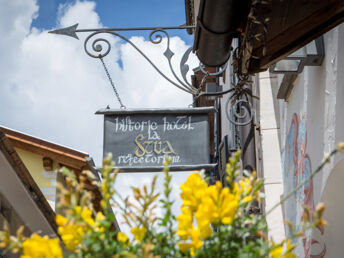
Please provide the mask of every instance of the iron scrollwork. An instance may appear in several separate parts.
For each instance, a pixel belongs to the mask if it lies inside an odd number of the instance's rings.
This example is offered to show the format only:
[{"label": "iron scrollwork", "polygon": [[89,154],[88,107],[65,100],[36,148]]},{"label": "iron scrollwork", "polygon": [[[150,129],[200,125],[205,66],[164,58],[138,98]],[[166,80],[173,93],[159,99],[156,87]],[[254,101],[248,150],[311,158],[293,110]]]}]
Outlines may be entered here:
[{"label": "iron scrollwork", "polygon": [[[103,58],[107,56],[111,50],[111,43],[107,39],[100,37],[96,37],[102,34],[109,34],[123,40],[132,46],[141,56],[145,58],[158,73],[165,79],[173,85],[182,90],[193,95],[197,98],[203,95],[209,95],[204,92],[200,92],[202,87],[196,88],[188,82],[186,76],[189,69],[187,62],[192,51],[191,47],[187,49],[181,59],[179,68],[181,75],[181,79],[176,73],[172,65],[172,60],[174,53],[170,48],[170,36],[166,30],[173,29],[183,29],[194,28],[194,26],[186,26],[155,28],[132,28],[86,29],[77,29],[78,24],[74,25],[66,28],[50,31],[52,33],[69,36],[78,39],[77,32],[92,32],[86,38],[84,42],[84,49],[87,55],[93,58],[99,58],[103,63]],[[150,58],[129,39],[117,32],[120,31],[132,31],[134,30],[147,30],[151,31],[149,38],[150,42],[154,44],[160,44],[166,37],[166,50],[164,51],[164,55],[168,61],[169,67],[172,73],[174,80],[163,73],[153,62]],[[251,106],[246,96],[247,100],[239,98],[247,94],[247,89],[239,83],[235,87],[228,91],[216,93],[215,95],[221,95],[232,92],[232,96],[229,99],[226,105],[226,113],[229,120],[233,123],[240,126],[247,125],[252,121],[253,117]],[[208,76],[220,76],[227,68],[228,62],[223,66],[218,68],[217,72],[210,72],[206,70],[204,65],[200,63],[199,66],[200,71],[204,74],[201,85],[203,84]],[[233,104],[229,109],[229,103]],[[244,118],[245,122],[241,122]]]},{"label": "iron scrollwork", "polygon": [[[110,34],[123,40],[132,46],[140,55],[144,57],[161,76],[173,85],[186,92],[196,96],[200,95],[201,87],[197,88],[188,82],[186,75],[189,70],[189,66],[187,62],[192,51],[192,47],[187,49],[181,59],[179,68],[181,75],[181,79],[176,73],[172,65],[172,57],[174,56],[174,52],[170,48],[170,37],[167,30],[175,30],[195,28],[195,26],[160,27],[158,28],[153,27],[139,28],[115,28],[93,29],[77,29],[78,24],[65,28],[48,32],[72,37],[78,39],[77,32],[90,32],[91,34],[87,36],[84,42],[84,50],[90,57],[102,59],[110,53],[111,47],[109,40],[102,38],[93,38],[100,34]],[[149,38],[150,42],[154,44],[160,44],[165,37],[167,41],[166,49],[163,54],[167,60],[174,79],[172,79],[163,73],[133,42],[125,36],[121,35],[118,31],[139,31],[142,30],[151,31]],[[206,71],[204,65],[200,63],[199,68],[204,75],[202,82],[204,82],[208,76],[219,76],[226,70],[228,63],[221,67],[216,72],[212,73]]]},{"label": "iron scrollwork", "polygon": [[226,104],[226,115],[228,120],[235,125],[240,126],[244,126],[250,124],[252,121],[254,116],[253,111],[251,105],[248,101],[243,99],[237,100],[236,100],[234,104],[229,107],[229,105],[231,102],[229,98]]},{"label": "iron scrollwork", "polygon": [[170,48],[170,37],[166,30],[158,29],[151,32],[149,37],[150,41],[154,44],[160,44],[162,41],[163,37],[160,33],[164,34],[166,36],[167,42],[167,46],[164,55],[167,59],[169,64],[169,67],[175,79],[179,82],[182,87],[190,91],[188,92],[194,94],[197,92],[197,89],[194,87],[187,81],[186,76],[187,72],[189,71],[189,67],[186,63],[188,59],[192,49],[192,47],[188,48],[184,54],[181,60],[180,65],[180,71],[182,75],[183,81],[177,76],[173,68],[172,63],[172,58],[174,55]]},{"label": "iron scrollwork", "polygon": [[[165,27],[163,28],[130,28],[108,29],[91,29],[77,30],[77,24],[72,26],[58,30],[50,31],[52,33],[69,36],[78,39],[76,32],[93,32],[84,40],[84,49],[87,55],[93,58],[97,58],[102,59],[110,53],[111,47],[109,40],[102,38],[94,38],[101,34],[110,34],[123,40],[132,46],[140,55],[144,57],[161,76],[173,85],[186,92],[192,94],[197,94],[198,90],[187,81],[186,75],[189,70],[189,67],[186,63],[191,52],[192,48],[187,49],[182,58],[180,64],[180,71],[183,78],[179,78],[172,66],[172,58],[174,55],[170,48],[170,37],[166,29],[188,29],[194,26]],[[169,67],[176,82],[161,71],[144,52],[135,45],[131,40],[115,31],[128,31],[130,30],[150,30],[149,41],[154,44],[159,44],[163,41],[163,37],[167,39],[167,46],[164,55],[168,61]]]}]

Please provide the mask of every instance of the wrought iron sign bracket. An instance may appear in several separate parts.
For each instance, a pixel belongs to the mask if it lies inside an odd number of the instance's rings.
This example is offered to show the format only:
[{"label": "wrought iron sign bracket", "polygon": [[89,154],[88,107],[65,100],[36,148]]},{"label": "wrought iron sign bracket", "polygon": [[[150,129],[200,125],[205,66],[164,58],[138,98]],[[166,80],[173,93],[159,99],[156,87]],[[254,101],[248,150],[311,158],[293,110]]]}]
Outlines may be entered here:
[{"label": "wrought iron sign bracket", "polygon": [[[157,72],[165,79],[174,86],[184,91],[193,95],[195,100],[202,96],[220,96],[229,93],[234,93],[231,90],[213,93],[201,92],[202,86],[206,81],[209,76],[220,76],[226,69],[229,62],[221,67],[218,67],[217,71],[213,73],[208,72],[205,66],[201,62],[199,65],[199,69],[204,75],[200,85],[197,88],[187,81],[186,75],[189,70],[189,66],[186,64],[192,51],[192,47],[188,48],[181,59],[179,69],[180,69],[181,77],[178,76],[172,66],[172,57],[174,56],[174,52],[170,49],[170,38],[168,30],[182,30],[194,28],[196,26],[187,26],[151,27],[118,28],[77,29],[78,24],[68,27],[51,31],[48,32],[50,33],[68,36],[79,39],[77,33],[90,33],[84,41],[84,49],[87,55],[93,58],[98,58],[102,63],[115,93],[121,108],[125,108],[125,107],[120,98],[117,90],[104,63],[103,58],[109,54],[111,50],[111,44],[106,38],[96,37],[100,34],[109,34],[119,38],[125,41],[133,47],[140,55],[144,57]],[[152,62],[149,57],[128,38],[119,33],[126,31],[151,31],[149,37],[150,42],[154,44],[160,44],[165,36],[167,40],[167,44],[166,49],[163,53],[167,60],[173,76],[173,78],[169,77],[159,69],[157,65]],[[237,118],[242,119],[249,113],[250,107],[242,106],[244,101],[240,99],[232,108],[245,110],[243,114],[234,112]],[[238,124],[237,122],[230,119],[231,122],[238,125],[246,125],[248,122]],[[251,116],[250,122],[252,119],[252,114]]]},{"label": "wrought iron sign bracket", "polygon": [[[181,58],[180,65],[181,79],[176,73],[172,66],[171,60],[175,53],[170,48],[170,37],[167,30],[182,30],[194,28],[196,26],[187,26],[183,25],[181,26],[159,27],[147,27],[125,28],[110,28],[88,29],[77,29],[78,24],[68,27],[51,31],[48,32],[50,33],[68,36],[79,39],[77,33],[90,33],[86,38],[84,42],[84,50],[91,58],[98,58],[101,60],[111,52],[111,45],[108,39],[97,37],[98,34],[110,34],[123,40],[130,44],[140,55],[144,57],[161,76],[176,87],[188,93],[195,95],[199,95],[199,89],[190,84],[187,80],[186,75],[189,70],[189,67],[186,63],[192,50],[192,46],[188,49]],[[124,31],[150,31],[149,40],[154,44],[158,44],[162,42],[164,35],[167,39],[167,46],[164,55],[168,61],[170,69],[174,78],[173,79],[164,74],[150,59],[150,58],[129,39],[118,33]],[[205,71],[204,66],[200,63],[200,68],[205,77],[212,75]],[[218,72],[216,74],[223,73],[225,67]]]}]

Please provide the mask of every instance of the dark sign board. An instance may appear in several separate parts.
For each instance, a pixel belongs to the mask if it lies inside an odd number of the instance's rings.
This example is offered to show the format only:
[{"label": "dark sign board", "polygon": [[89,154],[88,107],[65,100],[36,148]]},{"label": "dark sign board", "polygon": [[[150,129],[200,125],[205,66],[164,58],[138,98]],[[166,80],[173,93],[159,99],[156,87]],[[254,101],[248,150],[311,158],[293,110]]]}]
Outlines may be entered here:
[{"label": "dark sign board", "polygon": [[213,168],[216,164],[209,164],[210,159],[209,148],[209,113],[214,112],[214,108],[189,108],[185,109],[145,109],[129,110],[125,109],[117,110],[106,109],[100,110],[96,114],[104,114],[104,156],[112,152],[115,166],[124,172],[162,171],[163,164],[166,154],[173,160],[170,169],[176,171],[199,169],[203,168],[208,169]]}]

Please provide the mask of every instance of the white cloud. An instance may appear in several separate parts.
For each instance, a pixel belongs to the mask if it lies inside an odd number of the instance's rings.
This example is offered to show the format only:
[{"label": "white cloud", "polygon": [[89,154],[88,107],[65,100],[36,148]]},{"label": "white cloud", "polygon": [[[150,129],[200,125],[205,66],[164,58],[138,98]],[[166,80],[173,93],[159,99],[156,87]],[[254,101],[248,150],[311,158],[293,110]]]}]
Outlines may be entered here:
[{"label": "white cloud", "polygon": [[[9,1],[1,1],[0,16],[0,32],[2,36],[0,43],[0,124],[4,126],[89,153],[99,165],[101,160],[103,139],[102,130],[103,124],[102,117],[94,115],[94,112],[109,105],[113,108],[119,107],[109,82],[99,60],[91,58],[83,51],[83,40],[86,36],[79,33],[79,41],[69,37],[51,34],[34,28],[30,29],[31,22],[37,15],[38,7],[35,0],[13,0]],[[105,59],[112,77],[125,105],[129,108],[150,107],[185,107],[191,103],[191,96],[174,87],[167,82],[127,43],[120,42],[118,38],[105,36],[111,43],[113,50]],[[96,28],[102,26],[101,21],[95,10],[95,3],[87,1],[81,2],[77,1],[72,5],[64,5],[60,7],[57,27],[64,27],[79,23],[79,28]],[[155,64],[171,77],[168,67],[167,61],[163,55],[166,48],[166,41],[156,46],[140,37],[130,39],[150,57]],[[128,185],[139,185],[152,176],[144,174],[136,175],[123,174],[118,179],[118,188],[125,195],[128,190]],[[179,37],[172,37],[171,42],[171,50],[177,54],[173,58],[173,63],[177,67],[182,55],[188,47]],[[176,181],[185,179],[185,174],[181,173],[174,177]],[[120,57],[123,64],[122,68],[117,64]],[[193,58],[192,63],[197,63]]]},{"label": "white cloud", "polygon": [[60,4],[58,14],[58,27],[62,28],[70,26],[78,23],[82,25],[88,26],[88,28],[98,28],[103,27],[101,23],[98,15],[95,11],[96,3],[91,1],[82,1],[84,2],[77,1],[74,5],[66,4]]},{"label": "white cloud", "polygon": [[[83,39],[87,36],[79,33],[80,40],[40,31],[34,28],[30,31],[29,26],[38,11],[34,1],[24,1],[30,3],[34,7],[18,10],[18,16],[12,15],[11,20],[19,21],[21,30],[16,31],[16,36],[8,38],[8,46],[0,48],[1,56],[8,54],[8,58],[2,60],[1,67],[4,72],[1,75],[0,118],[3,125],[90,153],[99,165],[102,151],[102,117],[94,115],[95,110],[106,107],[108,103],[113,108],[119,107],[112,89],[99,60],[90,57],[83,51]],[[148,107],[172,107],[181,106],[186,107],[191,101],[191,96],[174,87],[167,82],[127,43],[120,43],[118,38],[104,36],[111,42],[113,50],[105,59],[111,75],[124,104],[129,108]],[[69,26],[79,21],[79,28],[93,28],[102,26],[99,17],[95,11],[95,2],[77,2],[73,5],[66,5],[60,8],[59,23],[63,26]],[[135,37],[131,40],[150,57],[165,73],[169,73],[167,61],[163,55],[166,44],[155,45],[145,40],[141,37]],[[171,39],[171,48],[177,53],[173,60],[180,60],[182,53],[189,47],[179,38],[175,37]],[[118,61],[121,56],[123,68],[118,65]],[[7,6],[14,13],[15,7]]]},{"label": "white cloud", "polygon": [[[1,36],[0,45],[0,66],[1,70],[0,75],[0,123],[5,123],[13,117],[14,117],[17,112],[23,110],[27,102],[20,92],[16,92],[17,85],[15,81],[17,74],[18,59],[20,58],[19,50],[24,39],[30,31],[30,26],[32,19],[36,17],[38,9],[38,7],[34,1],[28,1],[14,0],[12,1],[1,1],[0,16],[0,32]],[[22,100],[14,104],[17,99],[21,99]]]}]

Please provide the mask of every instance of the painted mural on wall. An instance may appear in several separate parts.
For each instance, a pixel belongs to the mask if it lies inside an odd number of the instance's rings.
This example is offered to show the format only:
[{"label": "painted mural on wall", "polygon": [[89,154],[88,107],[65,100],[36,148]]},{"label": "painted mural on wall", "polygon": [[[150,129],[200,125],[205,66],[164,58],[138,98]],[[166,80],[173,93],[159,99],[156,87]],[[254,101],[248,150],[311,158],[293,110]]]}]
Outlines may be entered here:
[{"label": "painted mural on wall", "polygon": [[[311,160],[306,151],[307,141],[307,131],[306,120],[304,116],[299,119],[298,115],[294,112],[286,139],[284,148],[282,152],[283,179],[284,183],[284,193],[286,194],[290,192],[308,177],[312,171]],[[310,210],[314,211],[314,191],[313,180],[311,180],[298,190],[293,197],[286,201],[283,208],[284,210],[284,217],[288,220],[298,229],[302,223],[303,217],[304,216],[302,206],[307,205]],[[307,258],[321,258],[325,256],[326,250],[325,244],[321,241],[312,238],[311,233],[303,239],[303,244],[304,256]],[[324,230],[321,228],[316,228],[320,231],[320,235],[324,235]],[[291,234],[287,231],[287,235]],[[311,247],[312,249],[312,255],[311,252]]]}]

